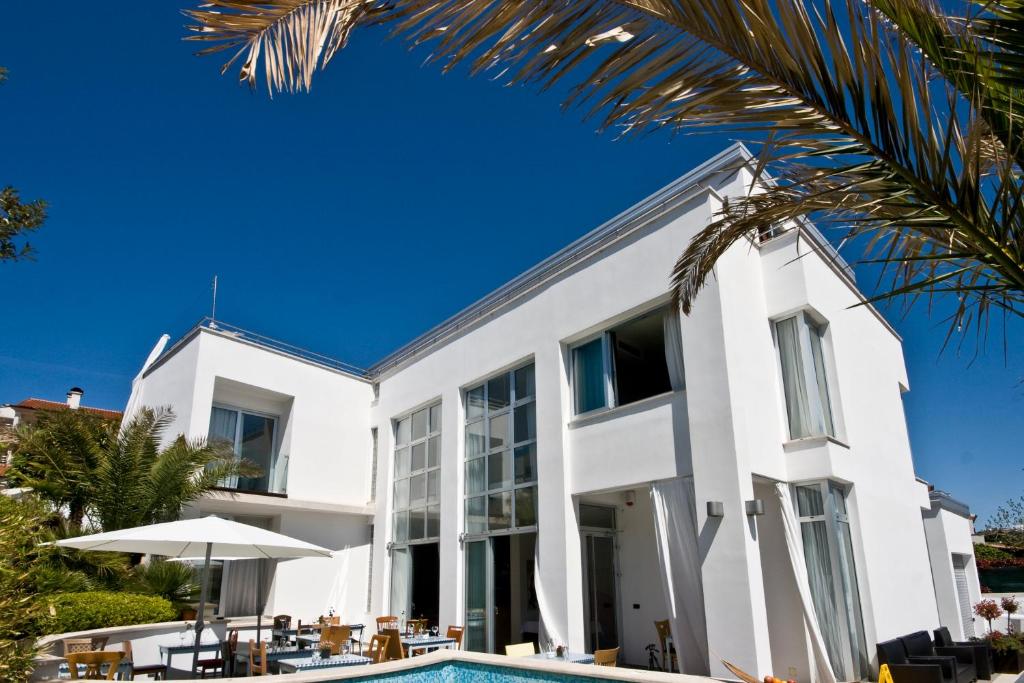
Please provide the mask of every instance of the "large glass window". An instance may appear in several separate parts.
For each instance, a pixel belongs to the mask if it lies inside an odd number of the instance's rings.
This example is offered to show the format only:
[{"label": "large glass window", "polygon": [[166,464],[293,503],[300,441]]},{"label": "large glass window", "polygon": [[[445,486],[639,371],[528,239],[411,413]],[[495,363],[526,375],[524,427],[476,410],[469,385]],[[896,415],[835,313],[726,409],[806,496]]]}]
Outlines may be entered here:
[{"label": "large glass window", "polygon": [[863,624],[856,570],[844,487],[834,482],[825,481],[795,487],[797,509],[802,535],[804,555],[815,612],[824,637],[827,653],[838,680],[861,680],[869,675],[869,658]]},{"label": "large glass window", "polygon": [[393,530],[392,539],[395,544],[437,539],[440,534],[441,405],[438,403],[395,421],[395,440],[392,508],[393,518]]},{"label": "large glass window", "polygon": [[[611,328],[598,336],[573,347],[571,351],[572,373],[575,413],[579,414],[630,403],[673,390],[666,352],[666,325],[667,309],[660,309]],[[682,358],[672,360],[681,375]]]},{"label": "large glass window", "polygon": [[250,462],[260,468],[262,475],[255,477],[232,476],[220,481],[221,487],[244,491],[284,493],[286,486],[286,462],[278,463],[276,444],[276,418],[225,406],[213,406],[207,440],[232,448],[237,458]]},{"label": "large glass window", "polygon": [[534,366],[530,364],[496,376],[466,391],[465,461],[466,533],[472,535],[534,527],[537,523],[536,506],[537,457]]},{"label": "large glass window", "polygon": [[794,439],[817,436],[836,436],[829,390],[828,374],[823,341],[825,326],[817,324],[806,312],[775,322],[776,338],[782,374],[790,438]]}]

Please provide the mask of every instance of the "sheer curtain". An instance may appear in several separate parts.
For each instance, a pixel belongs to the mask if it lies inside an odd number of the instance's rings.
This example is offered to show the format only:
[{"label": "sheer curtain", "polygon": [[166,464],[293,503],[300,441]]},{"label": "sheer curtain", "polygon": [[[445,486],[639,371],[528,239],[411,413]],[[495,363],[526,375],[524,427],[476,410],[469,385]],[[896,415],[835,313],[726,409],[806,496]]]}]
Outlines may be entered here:
[{"label": "sheer curtain", "polygon": [[221,595],[219,614],[226,617],[237,616],[246,616],[256,614],[265,608],[274,571],[274,565],[271,560],[261,559],[246,559],[225,561],[225,575]]},{"label": "sheer curtain", "polygon": [[680,315],[678,306],[670,306],[670,310],[663,320],[664,343],[667,366],[672,390],[677,391],[685,389],[685,374],[683,362],[683,354],[681,332]]},{"label": "sheer curtain", "polygon": [[[830,663],[831,648],[826,642],[816,609],[817,600],[823,597],[822,577],[816,569],[811,572],[816,575],[813,580],[809,577],[808,568],[820,566],[821,560],[814,528],[807,531],[812,537],[812,542],[808,545],[804,544],[799,522],[797,520],[788,484],[776,482],[775,491],[780,507],[787,548],[798,591],[800,596],[805,625],[810,636],[815,672],[815,683],[836,683],[836,678]],[[823,539],[826,543],[824,547],[827,559],[827,539]],[[808,552],[806,564],[804,558],[804,551]],[[838,631],[828,628],[834,635]]]},{"label": "sheer curtain", "polygon": [[403,620],[411,616],[407,614],[409,607],[409,591],[412,568],[411,554],[407,548],[393,548],[391,562],[391,585],[390,614],[397,616]]},{"label": "sheer curtain", "polygon": [[538,533],[535,540],[534,569],[534,586],[538,605],[540,628],[539,638],[542,647],[547,642],[552,642],[556,645],[567,645],[567,641],[560,632],[549,600],[543,584],[540,548],[540,534]]},{"label": "sheer curtain", "polygon": [[[238,412],[231,410],[215,407],[211,410],[211,416],[208,437],[210,443],[219,442],[226,443],[232,450],[235,445],[236,431]],[[232,475],[222,480],[221,485],[230,488],[236,488],[238,484],[238,475]]]},{"label": "sheer curtain", "polygon": [[708,648],[700,562],[697,540],[697,529],[694,488],[692,479],[677,478],[651,484],[651,496],[661,575],[672,636],[682,672],[706,676],[709,672]]},{"label": "sheer curtain", "polygon": [[799,329],[797,317],[791,317],[777,322],[776,327],[783,380],[790,435],[794,439],[808,436],[814,433],[812,417],[810,413],[810,403],[799,339]]}]

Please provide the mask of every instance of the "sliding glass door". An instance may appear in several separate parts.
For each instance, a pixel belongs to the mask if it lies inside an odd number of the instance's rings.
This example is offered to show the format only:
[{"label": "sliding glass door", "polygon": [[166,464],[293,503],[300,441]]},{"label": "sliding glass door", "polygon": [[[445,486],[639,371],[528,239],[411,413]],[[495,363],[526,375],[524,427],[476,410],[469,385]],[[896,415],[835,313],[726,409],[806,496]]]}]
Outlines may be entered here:
[{"label": "sliding glass door", "polygon": [[831,665],[838,680],[860,680],[869,676],[869,659],[864,631],[855,562],[844,488],[835,482],[824,481],[795,487],[805,560],[815,612],[821,628]]}]

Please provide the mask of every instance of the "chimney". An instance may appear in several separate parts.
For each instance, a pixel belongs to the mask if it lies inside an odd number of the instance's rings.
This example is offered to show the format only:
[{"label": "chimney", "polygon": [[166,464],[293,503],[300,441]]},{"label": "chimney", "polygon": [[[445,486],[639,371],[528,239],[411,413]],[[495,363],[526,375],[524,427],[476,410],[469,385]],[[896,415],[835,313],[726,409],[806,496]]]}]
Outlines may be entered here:
[{"label": "chimney", "polygon": [[80,387],[73,387],[68,391],[66,400],[67,406],[71,409],[79,409],[81,398],[84,392]]}]

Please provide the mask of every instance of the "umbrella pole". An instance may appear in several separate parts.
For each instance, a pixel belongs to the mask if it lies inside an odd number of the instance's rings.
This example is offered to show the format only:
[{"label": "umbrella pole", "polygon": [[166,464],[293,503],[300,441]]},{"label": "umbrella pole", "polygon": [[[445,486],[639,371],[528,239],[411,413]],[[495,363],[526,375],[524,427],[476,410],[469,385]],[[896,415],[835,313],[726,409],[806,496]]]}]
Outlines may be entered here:
[{"label": "umbrella pole", "polygon": [[191,670],[191,678],[195,678],[199,657],[201,642],[201,637],[204,626],[203,621],[209,589],[209,578],[212,550],[212,543],[207,543],[206,548],[204,564],[201,581],[200,601],[195,628],[195,641],[193,651],[193,656]]},{"label": "umbrella pole", "polygon": [[258,564],[257,569],[257,585],[256,604],[257,618],[256,637],[257,645],[260,641],[261,637],[261,627],[262,613],[265,608],[263,597],[263,575],[262,568],[263,564],[262,560],[257,560]]}]

